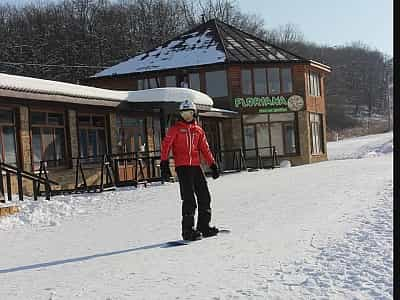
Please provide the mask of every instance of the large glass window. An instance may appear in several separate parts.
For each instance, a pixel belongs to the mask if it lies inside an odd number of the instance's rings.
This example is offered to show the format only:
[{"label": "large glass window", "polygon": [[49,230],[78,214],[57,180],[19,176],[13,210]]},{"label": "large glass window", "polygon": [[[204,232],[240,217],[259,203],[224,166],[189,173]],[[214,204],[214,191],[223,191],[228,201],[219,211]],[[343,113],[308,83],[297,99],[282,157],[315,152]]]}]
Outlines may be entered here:
[{"label": "large glass window", "polygon": [[[243,118],[245,133],[245,145],[246,149],[250,145],[254,145],[253,147],[259,148],[259,154],[262,156],[270,156],[270,149],[261,149],[264,147],[270,147],[274,146],[278,155],[286,155],[295,154],[297,151],[296,147],[295,120],[295,113],[275,113],[273,114],[264,114],[244,115]],[[257,138],[252,138],[253,134]],[[249,154],[249,151],[245,152]]]},{"label": "large glass window", "polygon": [[283,68],[281,69],[282,85],[282,93],[292,93],[293,89],[292,82],[292,78],[291,69],[289,68]]},{"label": "large glass window", "polygon": [[279,94],[280,92],[280,81],[279,68],[269,68],[267,69],[268,75],[268,86],[269,94]]},{"label": "large glass window", "polygon": [[153,78],[138,79],[137,84],[138,82],[138,90],[150,89],[159,87],[159,79],[155,77]]},{"label": "large glass window", "polygon": [[168,87],[176,87],[176,76],[166,76],[165,79],[165,86]]},{"label": "large glass window", "polygon": [[254,81],[255,91],[255,95],[267,95],[267,87],[266,76],[266,72],[265,68],[255,68],[254,71]]},{"label": "large glass window", "polygon": [[285,153],[296,153],[296,148],[295,131],[294,124],[292,123],[285,123],[287,124],[283,124],[284,135],[285,139],[284,142],[285,149]]},{"label": "large glass window", "polygon": [[276,151],[278,155],[283,155],[284,153],[284,148],[283,146],[285,137],[283,136],[282,123],[276,122],[278,123],[270,123],[271,142],[271,146],[274,146]]},{"label": "large glass window", "polygon": [[107,148],[106,144],[105,121],[105,115],[89,115],[78,115],[79,138],[80,154],[81,157],[89,157],[101,155],[105,154]]},{"label": "large glass window", "polygon": [[256,145],[255,130],[254,125],[245,125],[244,128],[244,137],[245,149],[245,153],[244,153],[246,157],[255,157],[256,155],[256,150],[253,150],[257,147]]},{"label": "large glass window", "polygon": [[310,71],[308,74],[308,86],[309,94],[312,96],[321,96],[320,87],[320,77],[318,73]]},{"label": "large glass window", "polygon": [[15,131],[14,112],[7,110],[0,110],[0,140],[1,160],[7,164],[16,165],[16,144]]},{"label": "large glass window", "polygon": [[251,74],[251,70],[249,69],[242,69],[241,72],[241,78],[242,94],[245,95],[252,95],[252,85]]},{"label": "large glass window", "polygon": [[199,73],[190,73],[189,76],[189,87],[192,89],[200,91],[200,78]]},{"label": "large glass window", "polygon": [[136,152],[140,151],[142,147],[147,148],[146,136],[145,123],[145,118],[141,117],[118,116],[117,122],[118,132],[119,130],[120,143],[122,152],[127,153]]},{"label": "large glass window", "polygon": [[310,117],[311,135],[312,146],[311,149],[312,154],[320,154],[324,152],[323,145],[322,124],[322,114],[310,113]]},{"label": "large glass window", "polygon": [[53,112],[31,111],[30,113],[33,160],[34,169],[40,168],[40,161],[44,160],[48,161],[47,166],[56,166],[65,165],[66,149],[65,133],[64,114],[57,112]]},{"label": "large glass window", "polygon": [[212,97],[224,97],[228,95],[227,83],[227,79],[225,69],[220,71],[207,72],[205,73],[206,81],[206,90],[208,95]]},{"label": "large glass window", "polygon": [[269,148],[262,148],[264,147],[268,147],[270,146],[269,129],[269,124],[267,123],[258,123],[260,124],[256,124],[257,138],[257,145],[259,149],[259,154],[264,157],[266,156],[270,156],[271,152]]}]

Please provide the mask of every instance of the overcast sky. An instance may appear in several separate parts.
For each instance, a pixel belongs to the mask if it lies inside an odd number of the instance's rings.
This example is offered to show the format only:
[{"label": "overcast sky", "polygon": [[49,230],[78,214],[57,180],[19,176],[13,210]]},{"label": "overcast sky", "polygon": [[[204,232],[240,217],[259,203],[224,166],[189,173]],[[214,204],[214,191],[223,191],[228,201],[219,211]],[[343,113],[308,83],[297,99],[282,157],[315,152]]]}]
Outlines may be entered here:
[{"label": "overcast sky", "polygon": [[332,1],[324,0],[236,0],[243,12],[256,14],[263,18],[266,28],[276,28],[280,25],[284,25],[290,23],[295,24],[299,30],[303,33],[306,40],[320,44],[331,45],[329,46],[347,44],[353,41],[360,41],[371,47],[391,56],[393,55],[393,0],[336,0]]},{"label": "overcast sky", "polygon": [[[393,55],[393,0],[336,0],[332,1],[328,0],[235,0],[243,12],[256,14],[263,18],[267,29],[277,28],[281,25],[292,23],[304,34],[304,38],[308,41],[331,46],[348,44],[354,41],[360,41],[371,47],[391,56]],[[0,0],[0,3],[13,3],[22,4],[31,2],[35,0]],[[37,0],[43,2],[56,0]]]}]

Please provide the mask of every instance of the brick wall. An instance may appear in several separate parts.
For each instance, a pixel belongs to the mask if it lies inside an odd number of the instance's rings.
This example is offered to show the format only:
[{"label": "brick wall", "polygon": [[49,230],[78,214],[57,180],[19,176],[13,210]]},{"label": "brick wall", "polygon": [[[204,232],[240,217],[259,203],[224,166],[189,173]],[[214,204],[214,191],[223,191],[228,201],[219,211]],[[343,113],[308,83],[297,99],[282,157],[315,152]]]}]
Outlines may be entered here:
[{"label": "brick wall", "polygon": [[20,143],[22,159],[22,165],[23,169],[30,172],[32,170],[31,155],[30,131],[29,126],[29,111],[28,107],[24,106],[20,106],[19,112],[19,116],[20,124],[19,123],[20,131],[19,129],[20,135]]},{"label": "brick wall", "polygon": [[310,155],[311,151],[310,144],[310,134],[309,117],[309,113],[306,111],[301,111],[297,113],[298,119],[298,126],[299,144],[300,156],[294,159],[290,159],[293,160],[293,165],[305,164],[310,163]]},{"label": "brick wall", "polygon": [[68,127],[70,146],[71,147],[70,151],[72,157],[78,157],[79,155],[79,145],[78,141],[77,122],[77,115],[75,110],[68,110],[68,123],[69,129]]},{"label": "brick wall", "polygon": [[119,135],[117,125],[117,117],[115,112],[110,112],[108,115],[109,122],[110,128],[110,138],[111,150],[113,154],[117,153],[119,152],[119,148],[118,144],[119,140]]}]

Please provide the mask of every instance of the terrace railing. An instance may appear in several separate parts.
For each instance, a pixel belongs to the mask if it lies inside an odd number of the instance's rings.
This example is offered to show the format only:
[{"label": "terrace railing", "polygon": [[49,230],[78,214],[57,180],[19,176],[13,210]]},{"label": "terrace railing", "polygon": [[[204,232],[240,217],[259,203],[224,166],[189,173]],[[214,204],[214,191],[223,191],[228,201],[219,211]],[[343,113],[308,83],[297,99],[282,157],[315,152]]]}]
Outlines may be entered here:
[{"label": "terrace railing", "polygon": [[270,146],[268,147],[248,148],[244,149],[244,155],[246,162],[248,168],[258,169],[269,168],[275,168],[279,166],[279,162],[277,152],[275,146]]},{"label": "terrace railing", "polygon": [[4,193],[4,189],[3,174],[4,172],[6,179],[6,185],[7,197],[8,201],[12,201],[12,195],[11,174],[15,175],[17,180],[17,185],[19,200],[22,201],[24,197],[22,180],[24,179],[32,181],[33,186],[33,197],[36,201],[39,195],[37,191],[36,186],[43,184],[45,188],[45,194],[46,200],[50,200],[51,192],[52,192],[51,185],[58,185],[58,183],[47,178],[43,178],[33,173],[25,171],[19,168],[12,165],[7,164],[3,162],[0,162],[0,168],[1,172],[0,181],[0,195],[5,203]]}]

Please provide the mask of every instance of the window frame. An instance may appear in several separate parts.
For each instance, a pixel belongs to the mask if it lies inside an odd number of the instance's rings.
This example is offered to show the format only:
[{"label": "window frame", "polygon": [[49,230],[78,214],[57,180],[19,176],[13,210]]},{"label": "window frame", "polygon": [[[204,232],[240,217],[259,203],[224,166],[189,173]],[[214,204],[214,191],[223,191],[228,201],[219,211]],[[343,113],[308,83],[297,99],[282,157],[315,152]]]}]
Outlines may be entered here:
[{"label": "window frame", "polygon": [[[97,143],[97,149],[96,149],[98,154],[96,156],[104,155],[104,154],[108,153],[108,138],[107,119],[107,115],[99,113],[87,113],[83,112],[77,114],[77,132],[78,138],[79,152],[78,156],[81,158],[87,158],[82,155],[81,134],[81,130],[86,130],[86,135],[87,147],[89,146],[89,130],[96,130],[96,142],[99,136],[98,131],[103,129],[104,133],[104,153],[100,153],[100,143]],[[93,117],[102,117],[104,121],[104,127],[93,125]],[[91,121],[89,125],[84,124],[80,124],[79,118],[83,116],[85,117],[89,116]],[[89,153],[89,149],[88,147],[85,152]],[[88,155],[87,155],[87,157],[93,157]]]},{"label": "window frame", "polygon": [[[16,111],[13,109],[8,108],[0,107],[1,112],[2,111],[11,112],[12,122],[1,122],[0,120],[0,142],[1,150],[0,148],[1,154],[0,152],[1,158],[0,156],[1,161],[2,161],[11,165],[13,165],[17,166],[19,162],[18,155],[18,143],[17,136],[16,115]],[[13,162],[6,161],[6,155],[4,139],[3,130],[6,127],[13,128],[14,146],[15,163]]]},{"label": "window frame", "polygon": [[[201,76],[200,72],[192,72],[188,74],[188,82],[189,88],[194,90],[201,91]],[[193,87],[192,84],[192,76],[197,76],[198,82],[198,88]]]},{"label": "window frame", "polygon": [[[40,165],[38,166],[35,164],[37,163],[34,159],[35,156],[33,144],[33,130],[38,128],[40,139],[40,161],[54,161],[47,164],[47,167],[53,168],[62,167],[68,167],[68,157],[69,153],[68,149],[67,132],[67,119],[65,111],[57,110],[50,110],[34,108],[29,110],[30,137],[31,153],[31,164],[33,170],[37,170]],[[45,135],[44,130],[49,130],[50,128],[50,132],[52,143],[54,146],[54,158],[50,159],[45,157],[45,148],[44,150],[45,141],[44,137]],[[57,129],[63,129],[63,145],[62,150],[61,159],[56,159],[57,153],[57,143],[56,145],[57,137]],[[36,123],[36,124],[32,122],[32,113],[45,113],[45,123]],[[61,115],[63,120],[62,124],[49,124],[49,114],[57,114]]]},{"label": "window frame", "polygon": [[308,79],[308,94],[311,96],[316,97],[320,97],[321,95],[321,78],[320,73],[317,72],[312,70],[309,70],[307,75]]},{"label": "window frame", "polygon": [[[293,94],[294,86],[293,77],[294,79],[293,72],[293,66],[280,67],[282,66],[269,66],[261,65],[263,66],[245,67],[240,69],[240,87],[241,95],[245,97],[248,96],[269,96],[286,95]],[[258,69],[263,69],[265,73],[265,93],[263,94],[256,93],[255,70]],[[278,69],[278,75],[277,79],[279,80],[279,92],[273,93],[271,91],[270,77],[269,70],[272,69]],[[290,75],[290,81],[291,91],[284,91],[283,88],[284,81],[283,80],[283,72],[284,68],[288,70]],[[244,91],[243,71],[250,72],[250,86],[251,90],[249,94]]]},{"label": "window frame", "polygon": [[[215,98],[224,98],[229,96],[229,88],[228,75],[228,71],[225,69],[217,69],[215,70],[209,70],[204,72],[205,94],[206,92],[210,97]],[[224,95],[211,95],[208,90],[207,81],[207,74],[210,73],[215,73],[217,72],[223,72],[225,77],[224,80],[225,88]]]},{"label": "window frame", "polygon": [[[323,114],[319,113],[310,112],[309,115],[310,127],[310,131],[311,153],[313,156],[317,156],[325,154],[324,138],[323,123]],[[319,120],[317,121],[313,120],[311,116],[317,116]],[[316,138],[318,138],[319,143],[317,144]],[[314,134],[317,132],[317,135]]]},{"label": "window frame", "polygon": [[[270,116],[274,113],[268,114],[263,114],[268,116],[266,121],[259,121],[247,123],[245,122],[244,117],[242,123],[243,128],[246,126],[254,126],[255,138],[255,143],[257,148],[258,146],[257,132],[256,125],[259,124],[267,124],[268,129],[269,141],[269,147],[273,146],[272,145],[271,128],[271,124],[279,123],[281,126],[281,136],[283,143],[283,154],[278,154],[277,152],[278,157],[285,157],[296,156],[300,155],[299,143],[298,126],[298,117],[296,112],[292,112],[293,116],[293,120],[289,121],[285,120],[286,121],[271,121]],[[296,146],[295,152],[288,152],[288,147],[286,144],[285,128],[288,124],[293,125],[295,141],[295,148]],[[244,135],[243,137],[243,145],[245,145]],[[252,115],[253,114],[248,114],[244,116]]]},{"label": "window frame", "polygon": [[[241,94],[245,96],[252,96],[254,95],[253,78],[253,68],[241,68],[240,77]],[[243,73],[245,72],[249,72],[250,78],[249,87],[248,85],[250,91],[248,94],[244,92],[244,84],[243,77],[244,79]]]},{"label": "window frame", "polygon": [[[144,134],[142,142],[146,143],[145,144],[145,151],[149,150],[148,149],[148,136],[147,125],[146,116],[140,115],[132,115],[121,113],[122,114],[117,114],[117,122],[116,126],[118,131],[119,138],[122,143],[121,148],[124,144],[126,145],[125,129],[134,128],[136,128],[136,126],[126,126],[124,123],[124,119],[140,119],[143,123],[143,132]],[[122,153],[134,153],[139,152],[139,149],[134,149],[137,151],[126,152],[122,151]]]}]

